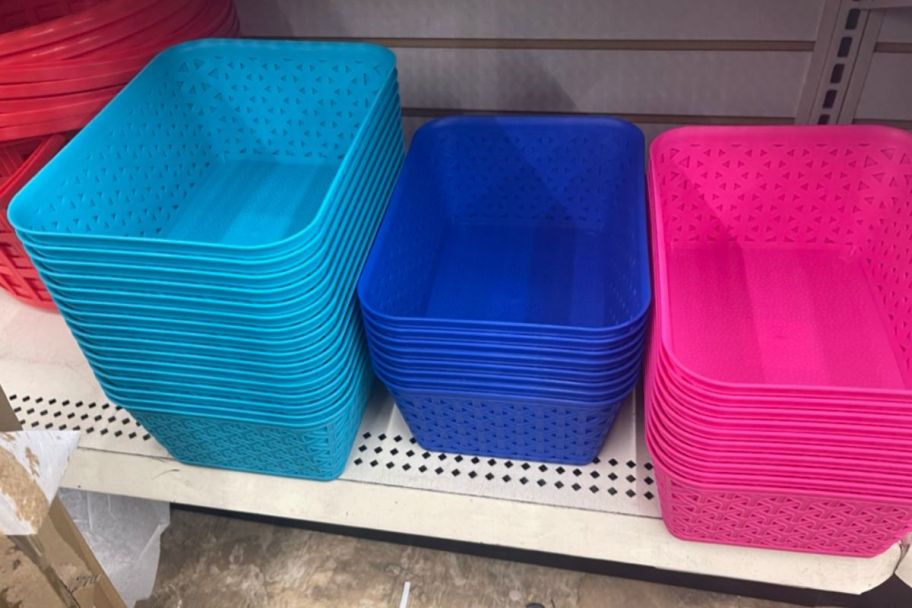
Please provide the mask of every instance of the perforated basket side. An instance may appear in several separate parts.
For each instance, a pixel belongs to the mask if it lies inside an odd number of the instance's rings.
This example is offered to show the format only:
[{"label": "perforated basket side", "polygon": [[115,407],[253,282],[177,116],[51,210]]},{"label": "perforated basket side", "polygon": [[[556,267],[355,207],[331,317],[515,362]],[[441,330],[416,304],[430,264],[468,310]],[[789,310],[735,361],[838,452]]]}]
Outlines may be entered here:
[{"label": "perforated basket side", "polygon": [[334,479],[342,473],[353,445],[369,394],[372,376],[365,373],[360,391],[352,401],[321,424],[302,428],[226,420],[211,417],[143,411],[132,408],[124,408],[176,459],[188,464],[273,475],[320,480]]},{"label": "perforated basket side", "polygon": [[676,477],[654,461],[662,518],[670,533],[687,540],[806,552],[868,557],[880,554],[897,542],[912,528],[912,506],[897,503],[825,498],[792,493],[747,492],[740,490],[709,490],[692,485]]},{"label": "perforated basket side", "polygon": [[613,424],[622,402],[607,404],[603,407],[584,407],[522,399],[480,397],[473,399],[444,394],[416,393],[398,390],[390,390],[409,428],[421,446],[428,450],[570,464],[590,463],[597,455]]}]

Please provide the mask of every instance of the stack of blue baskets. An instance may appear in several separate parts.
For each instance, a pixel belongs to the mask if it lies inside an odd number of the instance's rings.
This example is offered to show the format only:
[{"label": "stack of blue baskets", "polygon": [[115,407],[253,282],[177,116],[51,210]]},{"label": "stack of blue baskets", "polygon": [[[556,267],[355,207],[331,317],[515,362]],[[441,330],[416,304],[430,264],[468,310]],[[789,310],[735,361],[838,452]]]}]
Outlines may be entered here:
[{"label": "stack of blue baskets", "polygon": [[642,133],[629,123],[607,118],[481,117],[443,119],[422,127],[413,140],[388,211],[357,287],[375,371],[389,388],[413,434],[425,449],[565,463],[589,463],[599,452],[620,405],[638,382],[650,296],[644,187],[644,145]]},{"label": "stack of blue baskets", "polygon": [[395,58],[388,50],[364,44],[210,40],[180,45],[159,55],[14,199],[9,217],[109,398],[126,409],[179,460],[194,464],[318,479],[335,478],[344,466],[373,383],[354,288],[401,166],[403,150]]}]

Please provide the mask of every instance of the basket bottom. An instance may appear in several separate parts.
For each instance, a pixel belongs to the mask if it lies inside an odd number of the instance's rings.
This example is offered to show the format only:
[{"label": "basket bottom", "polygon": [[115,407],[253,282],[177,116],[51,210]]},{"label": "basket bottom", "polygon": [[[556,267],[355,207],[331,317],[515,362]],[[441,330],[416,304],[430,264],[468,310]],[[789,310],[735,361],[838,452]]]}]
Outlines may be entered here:
[{"label": "basket bottom", "polygon": [[249,160],[230,160],[215,165],[191,193],[192,204],[184,204],[166,229],[168,239],[209,242],[231,245],[250,246],[278,241],[306,225],[315,214],[336,173],[337,162],[285,163]]}]

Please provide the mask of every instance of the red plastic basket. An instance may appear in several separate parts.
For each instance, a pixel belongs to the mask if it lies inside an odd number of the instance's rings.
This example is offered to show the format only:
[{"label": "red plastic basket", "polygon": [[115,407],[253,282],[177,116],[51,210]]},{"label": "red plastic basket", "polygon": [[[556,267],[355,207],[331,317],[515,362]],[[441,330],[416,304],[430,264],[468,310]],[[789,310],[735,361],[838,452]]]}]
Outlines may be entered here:
[{"label": "red plastic basket", "polygon": [[19,30],[78,13],[101,3],[106,0],[1,0],[0,5],[0,34]]},{"label": "red plastic basket", "polygon": [[0,144],[0,285],[10,293],[24,302],[43,308],[54,309],[54,305],[50,297],[12,228],[6,220],[7,207],[14,194],[63,146],[67,138],[62,135],[53,135],[45,138],[14,141]]},{"label": "red plastic basket", "polygon": [[[119,89],[156,54],[167,47],[187,40],[210,37],[231,37],[237,35],[239,24],[231,0],[139,0],[128,2],[111,1],[85,4],[81,12],[0,35],[0,141],[24,139],[79,129],[113,97]],[[57,5],[51,13],[60,13],[64,9]],[[21,14],[15,20],[28,21]],[[0,15],[5,10],[0,0]],[[75,9],[81,5],[67,5]]]},{"label": "red plastic basket", "polygon": [[145,6],[154,3],[156,0],[107,0],[88,3],[67,3],[69,9],[75,12],[35,23],[0,35],[0,57],[28,57],[44,48],[57,46],[61,48],[74,44],[78,45],[80,39],[93,32],[125,18]]},{"label": "red plastic basket", "polygon": [[231,0],[0,0],[0,211],[0,285],[15,296],[38,307],[53,308],[53,303],[6,219],[6,208],[15,193],[59,150],[67,138],[57,134],[79,130],[157,53],[172,45],[196,38],[237,36],[238,19]]}]

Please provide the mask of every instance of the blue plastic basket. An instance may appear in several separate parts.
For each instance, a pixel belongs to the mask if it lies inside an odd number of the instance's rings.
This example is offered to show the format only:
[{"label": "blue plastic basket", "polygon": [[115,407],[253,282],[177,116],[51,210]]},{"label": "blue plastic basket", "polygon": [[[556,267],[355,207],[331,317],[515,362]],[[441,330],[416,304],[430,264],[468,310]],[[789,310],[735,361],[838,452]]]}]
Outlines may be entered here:
[{"label": "blue plastic basket", "polygon": [[[325,254],[330,267],[300,283],[299,291],[283,288],[294,296],[274,304],[260,302],[259,296],[264,290],[235,289],[232,297],[246,297],[243,301],[233,299],[228,302],[212,297],[174,296],[173,289],[163,292],[127,292],[120,290],[88,290],[78,287],[71,290],[59,287],[55,274],[42,269],[42,276],[48,277],[51,288],[61,302],[59,309],[70,319],[78,323],[104,323],[130,316],[130,326],[164,328],[173,320],[185,327],[191,322],[211,327],[215,324],[244,325],[275,333],[280,332],[287,338],[322,324],[335,309],[331,304],[339,299],[339,294],[351,292],[380,219],[383,206],[375,203],[372,215],[357,219],[357,228],[332,252]],[[372,194],[377,203],[385,201],[402,157],[390,156],[385,179]],[[151,281],[144,282],[133,279],[139,289],[149,289]],[[273,298],[276,290],[265,290]],[[73,284],[79,284],[79,279],[72,279]]]},{"label": "blue plastic basket", "polygon": [[86,357],[98,378],[113,384],[126,381],[131,389],[154,391],[172,390],[176,384],[182,390],[228,399],[270,400],[278,406],[286,403],[293,406],[298,401],[315,398],[325,387],[351,371],[351,362],[365,356],[362,346],[363,334],[355,319],[328,337],[330,347],[307,360],[295,369],[260,373],[239,368],[236,361],[229,358],[212,358],[193,364],[175,360],[161,361],[149,357],[123,358],[107,355],[102,356],[86,353]]},{"label": "blue plastic basket", "polygon": [[[359,218],[357,228],[351,231],[348,241],[335,249],[335,268],[325,272],[318,283],[301,288],[301,292],[279,304],[277,313],[257,299],[262,292],[273,294],[277,290],[234,289],[233,296],[246,296],[246,305],[240,308],[234,299],[227,303],[215,298],[178,298],[160,293],[109,291],[104,299],[90,300],[64,295],[74,293],[58,289],[52,274],[43,271],[58,302],[58,307],[79,339],[88,334],[96,339],[112,336],[129,337],[144,335],[150,340],[169,339],[179,343],[195,341],[210,344],[230,343],[237,346],[241,340],[244,348],[260,348],[264,342],[271,351],[301,346],[314,339],[314,335],[339,322],[344,306],[344,299],[353,289],[401,161],[398,146],[392,145],[382,173],[368,194],[372,202],[364,207],[373,211]],[[141,289],[155,288],[154,282],[134,280]],[[219,334],[217,339],[212,338],[212,333]],[[84,293],[77,287],[75,294]]]},{"label": "blue plastic basket", "polygon": [[457,378],[445,378],[440,375],[424,377],[389,369],[373,358],[373,367],[378,378],[393,385],[402,385],[425,392],[435,391],[495,394],[520,400],[545,398],[558,400],[562,399],[601,404],[622,400],[633,390],[639,378],[639,366],[635,369],[628,371],[626,376],[612,383],[605,383],[596,389],[589,390],[580,386],[574,386],[569,382],[553,381],[549,383],[534,384],[523,378],[505,378],[501,380],[474,375],[465,374]]},{"label": "blue plastic basket", "polygon": [[[123,263],[133,263],[154,268],[196,268],[206,271],[218,269],[227,272],[276,272],[300,266],[300,256],[310,256],[320,247],[325,247],[330,231],[346,224],[345,216],[359,207],[350,199],[365,176],[377,172],[379,152],[385,148],[378,143],[394,136],[401,149],[401,117],[396,81],[392,80],[386,86],[380,97],[382,106],[371,110],[363,128],[358,133],[339,170],[339,177],[332,190],[323,203],[325,210],[308,232],[310,238],[301,240],[295,246],[274,256],[264,257],[233,251],[206,250],[207,255],[183,255],[151,249],[138,242],[134,248],[121,247],[113,248],[105,246],[103,241],[85,237],[76,240],[68,239],[63,246],[56,239],[49,243],[42,237],[23,232],[21,236],[24,243],[50,252],[60,249],[67,251],[67,259],[73,261],[106,264],[115,259]],[[125,238],[124,245],[132,241]]]},{"label": "blue plastic basket", "polygon": [[482,117],[445,119],[423,126],[415,136],[381,228],[357,288],[375,372],[390,389],[418,442],[427,449],[569,463],[588,462],[597,454],[625,397],[636,387],[642,361],[650,300],[645,204],[643,135],[629,123],[605,118]]},{"label": "blue plastic basket", "polygon": [[403,349],[380,340],[374,335],[371,342],[373,348],[380,356],[399,361],[407,361],[421,366],[424,362],[443,362],[456,365],[485,363],[490,364],[513,365],[523,368],[544,367],[548,369],[561,369],[581,371],[602,371],[616,364],[620,357],[629,356],[630,348],[608,352],[603,356],[573,354],[555,349],[530,348],[526,347],[520,350],[507,346],[497,346],[484,343],[480,344],[449,342],[430,343],[419,347],[411,345]]},{"label": "blue plastic basket", "polygon": [[[238,40],[205,40],[178,45],[158,55],[15,198],[8,213],[15,228],[28,241],[49,245],[121,248],[187,255],[273,257],[294,249],[319,230],[326,206],[346,171],[346,158],[353,155],[353,143],[373,108],[382,104],[383,87],[396,78],[394,54],[384,48],[367,44]],[[61,197],[52,208],[45,207],[47,192],[59,192]],[[91,202],[95,213],[87,212]]]},{"label": "blue plastic basket", "polygon": [[506,362],[495,362],[482,357],[473,362],[459,362],[445,357],[438,359],[417,359],[407,356],[393,356],[372,346],[371,355],[374,364],[403,377],[416,381],[456,381],[469,383],[475,380],[488,380],[500,382],[524,382],[528,387],[559,385],[577,390],[602,391],[608,386],[614,386],[617,381],[626,379],[634,372],[638,372],[642,359],[640,352],[634,351],[596,370],[556,367],[548,365],[546,361],[525,364],[514,361]]},{"label": "blue plastic basket", "polygon": [[[261,308],[257,313],[273,312],[265,308],[275,303],[285,304],[284,311],[297,311],[296,305],[308,297],[306,292],[329,275],[346,274],[338,268],[340,263],[356,259],[363,262],[363,247],[372,240],[402,160],[401,127],[397,118],[390,118],[384,138],[377,141],[376,151],[372,158],[375,167],[360,180],[345,202],[353,209],[338,218],[338,225],[328,234],[329,245],[315,251],[312,257],[296,256],[301,269],[274,273],[264,266],[259,275],[251,268],[245,274],[227,274],[218,269],[210,271],[161,269],[157,270],[144,266],[104,263],[70,262],[74,248],[28,248],[37,266],[52,287],[70,288],[70,302],[84,297],[84,293],[98,286],[123,293],[143,301],[141,296],[172,297],[177,303],[203,299],[208,309],[217,309],[223,299],[227,299],[226,308],[239,302],[253,303]],[[120,252],[108,252],[109,259],[119,259]],[[60,258],[49,262],[49,256]]]},{"label": "blue plastic basket", "polygon": [[103,349],[110,347],[128,347],[132,344],[146,352],[152,352],[158,349],[178,356],[182,352],[203,354],[217,358],[221,352],[225,357],[262,359],[270,358],[277,363],[295,360],[296,355],[303,352],[317,342],[322,342],[334,326],[343,322],[344,317],[343,306],[325,323],[311,332],[287,339],[275,337],[265,340],[261,337],[238,337],[233,335],[204,332],[183,332],[131,326],[127,323],[117,326],[98,324],[81,324],[67,320],[70,329],[81,345]]},{"label": "blue plastic basket", "polygon": [[[153,332],[140,333],[136,331],[122,336],[101,335],[108,328],[94,327],[85,330],[71,325],[70,328],[87,357],[109,357],[147,361],[151,363],[163,363],[206,366],[219,361],[230,364],[234,371],[267,374],[271,372],[285,376],[296,375],[312,367],[312,359],[332,347],[338,336],[329,325],[322,333],[317,333],[302,340],[300,344],[284,350],[270,350],[267,345],[252,343],[248,346],[224,346],[211,344],[207,336],[193,336],[189,339],[179,335],[170,336],[169,340],[164,339],[140,338]],[[337,323],[344,324],[344,316]]]},{"label": "blue plastic basket", "polygon": [[413,435],[421,446],[427,450],[569,464],[588,464],[597,456],[616,418],[622,402],[593,404],[564,399],[555,400],[519,398],[474,392],[470,393],[410,390],[386,383]]},{"label": "blue plastic basket", "polygon": [[532,348],[552,349],[567,353],[577,353],[595,357],[605,350],[615,351],[642,343],[648,323],[646,318],[630,328],[628,333],[601,339],[542,335],[528,333],[467,331],[459,331],[443,329],[404,329],[375,321],[362,309],[362,315],[365,324],[379,341],[392,341],[401,345],[409,344],[419,348],[423,345],[436,344],[449,341],[456,342],[469,342],[473,344],[513,350]]},{"label": "blue plastic basket", "polygon": [[615,342],[592,342],[593,346],[571,348],[559,346],[552,342],[544,342],[545,345],[531,342],[477,338],[470,335],[441,333],[436,337],[405,337],[400,333],[383,331],[365,319],[364,323],[371,334],[373,343],[384,351],[402,355],[421,356],[433,351],[442,356],[450,356],[442,353],[451,353],[457,358],[467,356],[477,359],[484,357],[501,358],[509,358],[515,355],[518,359],[553,358],[565,359],[575,365],[592,365],[605,366],[641,344],[645,335],[642,331],[629,338]]},{"label": "blue plastic basket", "polygon": [[364,402],[353,401],[349,407],[341,409],[335,416],[324,418],[318,426],[301,429],[280,425],[234,421],[222,415],[204,416],[155,411],[138,405],[132,406],[124,405],[135,419],[176,459],[186,464],[273,475],[319,480],[333,480],[344,471],[364,410]]},{"label": "blue plastic basket", "polygon": [[566,344],[570,347],[586,348],[606,342],[623,341],[642,333],[648,322],[648,310],[625,326],[601,331],[586,331],[580,332],[573,328],[562,328],[554,326],[536,328],[528,327],[521,329],[517,326],[494,327],[493,325],[482,329],[470,326],[453,327],[446,323],[439,325],[434,321],[415,323],[394,321],[374,314],[369,310],[362,308],[364,319],[380,330],[393,334],[421,339],[428,338],[435,340],[445,335],[453,338],[464,337],[478,337],[498,342],[505,341],[535,343]]},{"label": "blue plastic basket", "polygon": [[337,374],[323,378],[325,385],[297,396],[284,396],[253,390],[200,390],[198,382],[187,383],[173,382],[169,383],[150,380],[138,381],[136,376],[131,375],[120,381],[105,375],[98,375],[97,379],[109,397],[129,403],[156,404],[162,411],[175,412],[189,411],[193,413],[223,413],[254,420],[291,424],[315,423],[346,403],[343,395],[353,380],[371,371],[366,348],[363,344],[358,344]]},{"label": "blue plastic basket", "polygon": [[397,187],[358,287],[362,307],[373,319],[421,327],[512,331],[540,334],[605,335],[642,320],[651,301],[644,196],[644,145],[642,133],[629,123],[608,118],[464,117],[443,119],[425,125],[416,133]]}]

